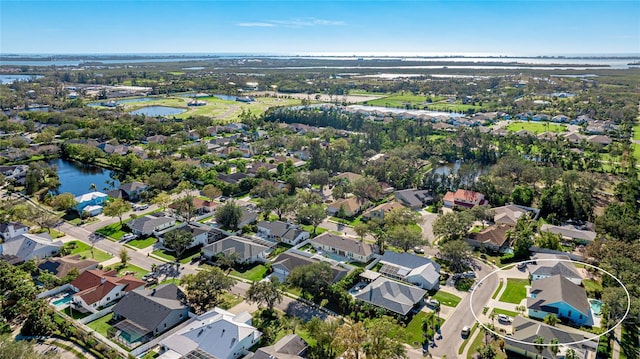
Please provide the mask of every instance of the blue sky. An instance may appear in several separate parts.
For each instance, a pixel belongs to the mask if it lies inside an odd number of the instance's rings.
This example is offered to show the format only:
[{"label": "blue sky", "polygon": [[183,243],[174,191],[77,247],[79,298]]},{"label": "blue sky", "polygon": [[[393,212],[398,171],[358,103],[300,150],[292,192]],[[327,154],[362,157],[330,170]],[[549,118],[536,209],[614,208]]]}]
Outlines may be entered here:
[{"label": "blue sky", "polygon": [[640,53],[640,1],[481,1],[365,1],[361,0],[341,1],[241,1],[30,1],[0,0],[0,53],[192,53],[360,54],[385,53],[426,54],[461,54],[484,53],[508,55],[581,54],[612,53]]}]

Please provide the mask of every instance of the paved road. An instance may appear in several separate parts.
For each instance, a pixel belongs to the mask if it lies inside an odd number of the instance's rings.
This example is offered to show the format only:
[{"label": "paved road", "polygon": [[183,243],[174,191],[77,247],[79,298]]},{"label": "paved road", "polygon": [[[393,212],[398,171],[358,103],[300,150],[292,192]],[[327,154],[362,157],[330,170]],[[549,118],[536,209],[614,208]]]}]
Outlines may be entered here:
[{"label": "paved road", "polygon": [[[465,325],[471,327],[475,320],[470,311],[470,294],[463,298],[454,311],[445,322],[441,329],[442,339],[436,341],[437,346],[429,350],[434,357],[443,357],[445,354],[447,358],[458,358],[458,348],[462,343],[461,330]],[[482,285],[475,290],[474,295],[473,307],[475,313],[481,314],[484,306],[488,303],[491,296],[498,286],[498,278],[495,274],[483,281]],[[475,271],[479,281],[494,270],[492,267],[479,261],[475,261],[479,268]]]}]

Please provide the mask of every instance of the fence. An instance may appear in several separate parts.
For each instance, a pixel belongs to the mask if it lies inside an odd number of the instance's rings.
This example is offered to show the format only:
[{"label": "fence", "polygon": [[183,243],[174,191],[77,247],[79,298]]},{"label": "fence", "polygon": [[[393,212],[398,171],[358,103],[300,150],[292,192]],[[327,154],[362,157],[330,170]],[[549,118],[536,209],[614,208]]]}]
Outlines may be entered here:
[{"label": "fence", "polygon": [[67,291],[72,288],[70,284],[65,284],[65,285],[58,287],[52,289],[38,294],[36,298],[40,299],[56,295],[57,294]]},{"label": "fence", "polygon": [[111,306],[103,309],[99,311],[88,316],[78,320],[78,322],[82,324],[86,324],[93,321],[103,317],[107,315],[113,311],[113,309],[114,305]]}]

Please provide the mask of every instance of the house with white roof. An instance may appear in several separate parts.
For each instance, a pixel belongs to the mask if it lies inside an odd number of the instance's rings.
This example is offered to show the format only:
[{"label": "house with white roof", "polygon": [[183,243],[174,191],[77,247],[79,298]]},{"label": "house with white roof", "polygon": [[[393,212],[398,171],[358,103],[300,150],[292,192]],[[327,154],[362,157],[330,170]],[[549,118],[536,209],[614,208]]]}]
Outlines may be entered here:
[{"label": "house with white roof", "polygon": [[88,193],[75,197],[76,205],[74,208],[79,214],[87,213],[91,216],[95,216],[102,213],[103,207],[106,203],[108,199],[108,195],[101,192],[96,191]]},{"label": "house with white roof", "polygon": [[6,240],[16,237],[22,234],[28,233],[29,229],[28,226],[18,222],[2,222],[0,225],[0,237]]},{"label": "house with white roof", "polygon": [[248,350],[260,340],[262,333],[252,326],[252,316],[247,312],[243,312],[236,315],[217,307],[199,316],[184,328],[160,342],[163,351],[157,359],[200,358],[236,359],[248,354]]},{"label": "house with white roof", "polygon": [[440,277],[440,265],[425,257],[418,256],[408,253],[402,253],[386,251],[379,262],[382,266],[379,271],[383,275],[396,279],[405,281],[418,286],[424,289],[429,290],[438,289]]},{"label": "house with white roof", "polygon": [[275,221],[271,222],[267,221],[262,221],[257,224],[257,231],[259,235],[271,241],[282,242],[292,245],[294,245],[309,238],[310,236],[309,232],[303,230],[297,225],[281,221]]},{"label": "house with white roof", "polygon": [[63,245],[63,241],[54,241],[47,233],[35,234],[24,233],[8,240],[0,245],[0,256],[12,263],[18,263],[34,259],[43,259],[56,254]]}]

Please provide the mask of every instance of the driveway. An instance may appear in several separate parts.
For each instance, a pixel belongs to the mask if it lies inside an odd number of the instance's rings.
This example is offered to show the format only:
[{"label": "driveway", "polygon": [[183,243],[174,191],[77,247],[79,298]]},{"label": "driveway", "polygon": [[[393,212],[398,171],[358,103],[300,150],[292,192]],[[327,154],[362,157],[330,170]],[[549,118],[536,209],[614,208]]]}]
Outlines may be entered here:
[{"label": "driveway", "polygon": [[[473,296],[474,301],[472,304],[470,295],[465,296],[445,322],[441,329],[442,339],[436,340],[436,346],[429,351],[435,357],[437,357],[458,358],[458,349],[463,341],[461,334],[461,330],[465,325],[471,327],[475,320],[471,314],[471,304],[475,313],[482,313],[482,309],[489,301],[498,284],[498,277],[494,275],[485,280],[480,287],[477,287]],[[479,261],[474,262],[480,268],[475,271],[478,279],[482,279],[494,270],[492,267]]]},{"label": "driveway", "polygon": [[419,225],[422,229],[424,235],[431,245],[435,239],[435,236],[433,232],[433,222],[438,218],[438,214],[431,213],[423,210],[419,212],[421,215],[424,222]]}]

